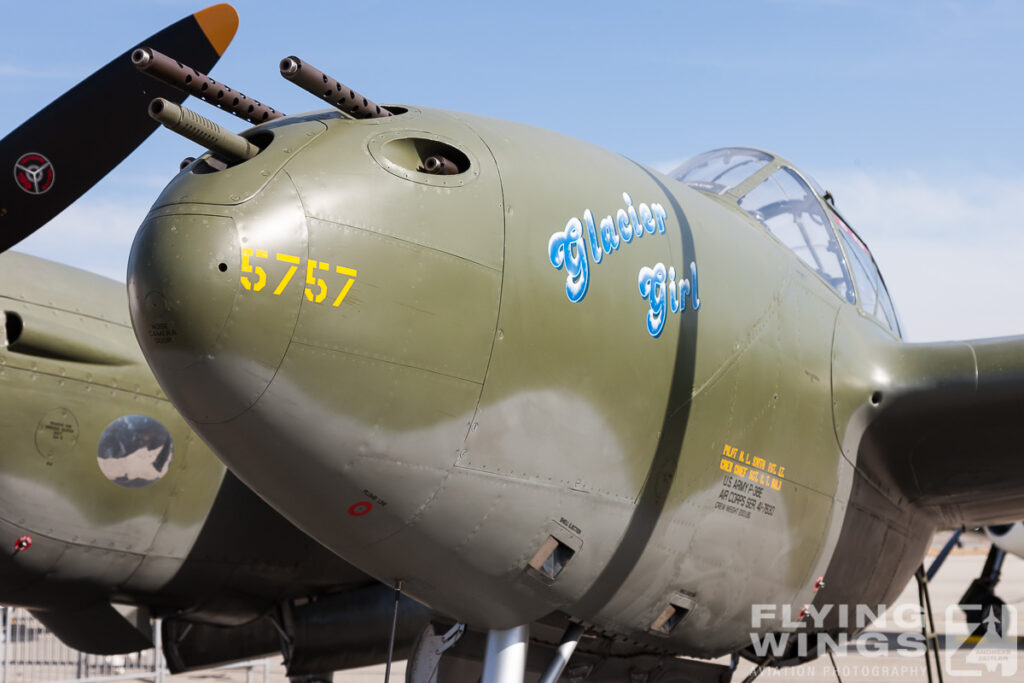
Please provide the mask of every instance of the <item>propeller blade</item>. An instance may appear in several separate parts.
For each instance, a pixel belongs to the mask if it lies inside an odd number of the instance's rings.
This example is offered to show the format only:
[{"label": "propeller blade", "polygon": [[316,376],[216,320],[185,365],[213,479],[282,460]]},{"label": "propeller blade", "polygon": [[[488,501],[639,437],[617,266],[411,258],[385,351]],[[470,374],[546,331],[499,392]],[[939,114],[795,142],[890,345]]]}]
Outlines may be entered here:
[{"label": "propeller blade", "polygon": [[233,38],[238,24],[237,12],[229,4],[218,4],[191,15],[136,44],[55,100],[0,141],[0,251],[5,251],[38,229],[76,200],[140,145],[160,125],[148,115],[148,104],[157,96],[179,104],[187,95],[139,72],[130,61],[131,52],[139,46],[151,46],[205,72],[216,63]]}]

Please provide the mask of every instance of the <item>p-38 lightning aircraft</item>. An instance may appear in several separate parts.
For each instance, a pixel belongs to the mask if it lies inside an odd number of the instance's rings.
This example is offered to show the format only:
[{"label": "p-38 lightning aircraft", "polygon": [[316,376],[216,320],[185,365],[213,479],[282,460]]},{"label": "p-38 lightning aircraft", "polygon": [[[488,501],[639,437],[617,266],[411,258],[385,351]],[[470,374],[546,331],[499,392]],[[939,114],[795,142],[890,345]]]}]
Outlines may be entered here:
[{"label": "p-38 lightning aircraft", "polygon": [[[740,652],[764,664],[794,663],[798,653],[751,653],[751,637],[808,627],[832,634],[854,629],[831,616],[819,625],[803,623],[810,607],[887,604],[918,568],[933,530],[1024,518],[1024,462],[1018,452],[1024,391],[1024,338],[926,344],[905,344],[884,283],[866,246],[806,176],[781,157],[748,148],[712,151],[666,176],[590,144],[525,125],[408,105],[377,105],[292,56],[281,62],[282,74],[336,106],[320,113],[284,117],[236,135],[213,126],[191,135],[211,150],[179,172],[159,197],[135,238],[127,276],[133,325],[147,359],[172,402],[234,472],[293,522],[366,573],[488,634],[483,681],[522,681],[533,624],[562,624],[566,651],[631,655],[661,653],[699,659]],[[156,100],[150,113],[173,126],[189,114]],[[777,607],[752,630],[752,606]],[[705,676],[674,659],[683,680]]]}]

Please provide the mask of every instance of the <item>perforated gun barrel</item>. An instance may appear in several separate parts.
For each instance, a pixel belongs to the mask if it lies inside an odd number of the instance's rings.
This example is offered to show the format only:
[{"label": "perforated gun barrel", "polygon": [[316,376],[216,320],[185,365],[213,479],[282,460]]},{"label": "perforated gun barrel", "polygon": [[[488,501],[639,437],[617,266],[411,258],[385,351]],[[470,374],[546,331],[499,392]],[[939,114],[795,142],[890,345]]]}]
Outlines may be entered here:
[{"label": "perforated gun barrel", "polygon": [[216,81],[205,74],[149,47],[142,47],[133,51],[131,55],[132,62],[138,70],[171,86],[205,101],[251,123],[256,124],[282,117],[284,114],[225,85]]},{"label": "perforated gun barrel", "polygon": [[393,115],[390,111],[328,76],[315,67],[301,61],[298,57],[291,56],[282,60],[280,64],[281,75],[305,90],[327,102],[344,113],[358,119],[385,117]]}]

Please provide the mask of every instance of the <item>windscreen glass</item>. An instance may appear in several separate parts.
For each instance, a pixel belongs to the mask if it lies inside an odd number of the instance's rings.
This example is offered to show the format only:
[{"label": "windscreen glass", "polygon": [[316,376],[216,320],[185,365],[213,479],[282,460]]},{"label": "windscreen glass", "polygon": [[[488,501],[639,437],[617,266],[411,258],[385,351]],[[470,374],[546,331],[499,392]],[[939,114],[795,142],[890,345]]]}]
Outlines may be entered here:
[{"label": "windscreen glass", "polygon": [[867,247],[846,223],[834,212],[830,210],[829,214],[836,227],[850,260],[858,294],[860,308],[866,314],[873,317],[898,336],[902,335],[894,306],[876,265]]},{"label": "windscreen glass", "polygon": [[843,254],[829,221],[817,197],[803,179],[792,169],[783,167],[741,198],[739,206],[763,224],[769,231],[813,269],[844,298],[852,304],[856,299]]},{"label": "windscreen glass", "polygon": [[684,163],[669,174],[673,178],[702,191],[720,195],[725,193],[737,186],[762,168],[773,159],[772,155],[756,150],[741,148],[728,148],[702,154]]}]

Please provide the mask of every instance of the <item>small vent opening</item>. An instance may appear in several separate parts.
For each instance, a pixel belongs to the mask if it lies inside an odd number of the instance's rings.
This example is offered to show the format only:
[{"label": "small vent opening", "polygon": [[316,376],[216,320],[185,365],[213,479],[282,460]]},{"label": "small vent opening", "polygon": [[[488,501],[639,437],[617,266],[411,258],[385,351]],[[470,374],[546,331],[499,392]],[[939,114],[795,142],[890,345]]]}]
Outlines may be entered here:
[{"label": "small vent opening", "polygon": [[656,619],[651,624],[650,631],[657,635],[668,636],[688,616],[694,605],[694,598],[686,594],[678,593],[669,598],[669,602]]},{"label": "small vent opening", "polygon": [[0,330],[0,348],[16,343],[22,334],[23,328],[23,320],[19,314],[12,312],[0,312],[0,324],[2,324],[2,330]]},{"label": "small vent opening", "polygon": [[661,614],[651,625],[651,630],[657,632],[667,635],[670,634],[689,612],[689,610],[672,604],[669,604]]},{"label": "small vent opening", "polygon": [[575,553],[573,549],[554,537],[549,535],[530,561],[529,566],[548,579],[555,580]]}]

